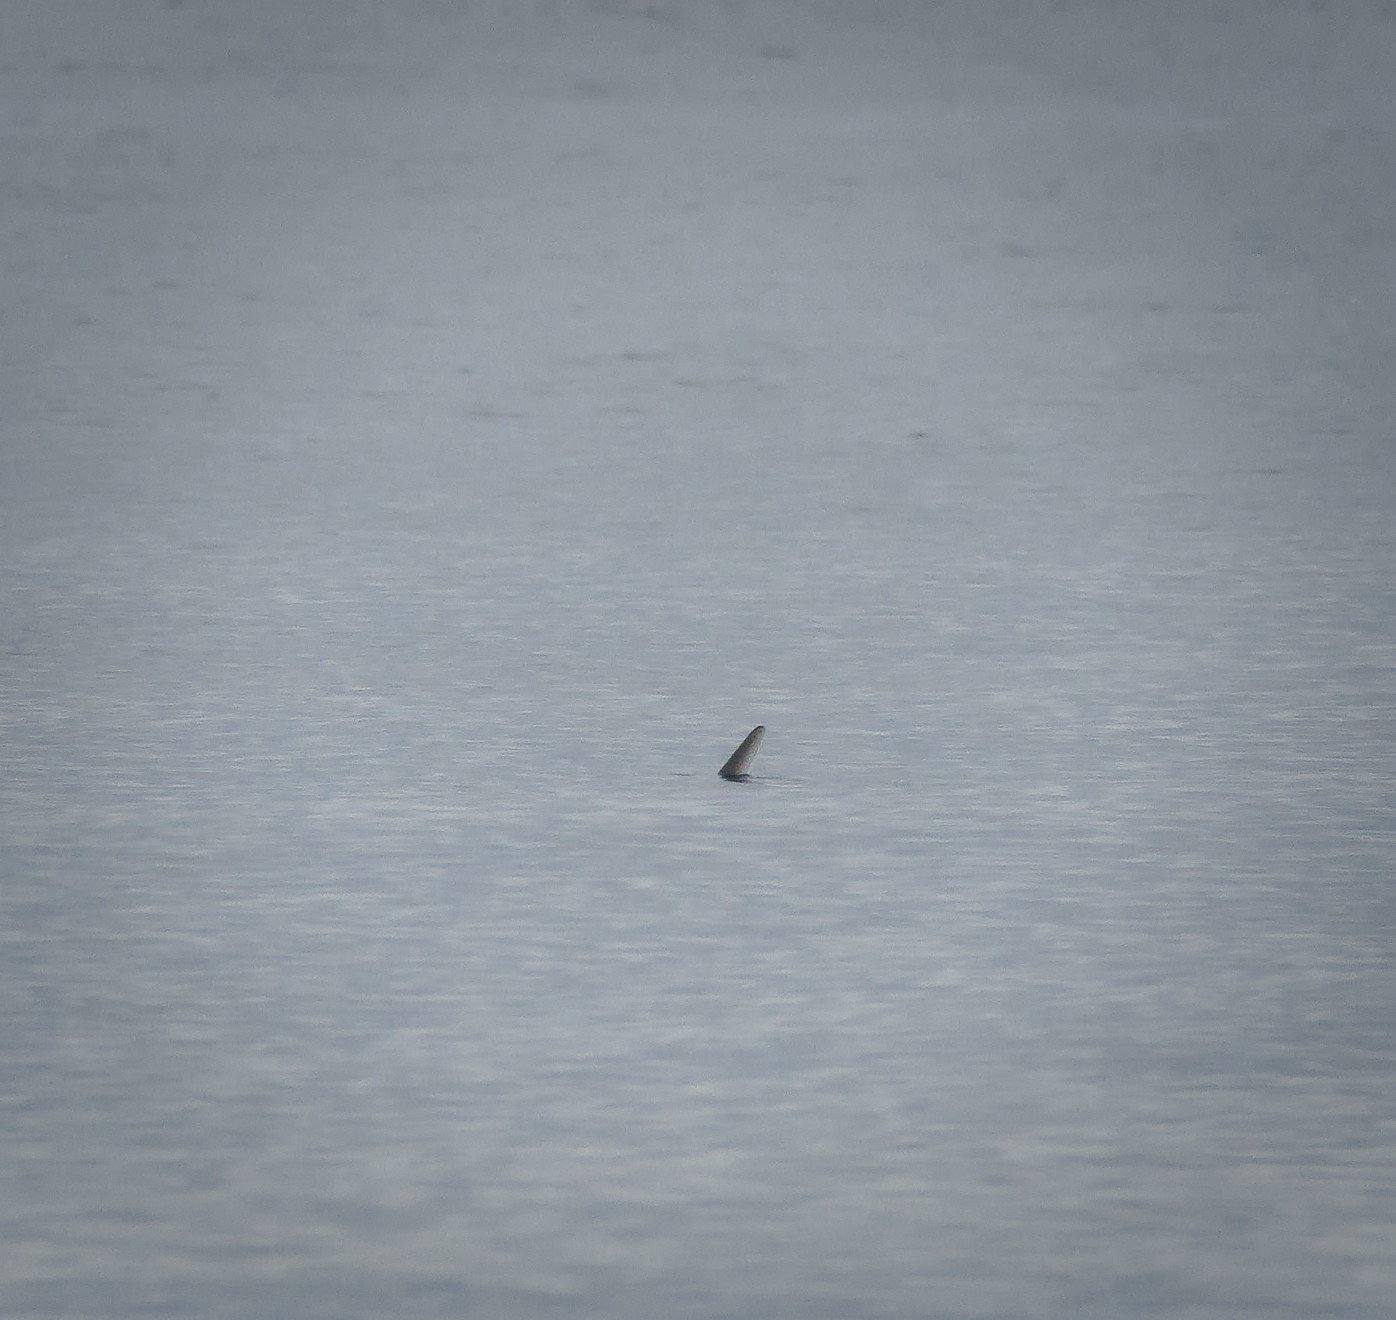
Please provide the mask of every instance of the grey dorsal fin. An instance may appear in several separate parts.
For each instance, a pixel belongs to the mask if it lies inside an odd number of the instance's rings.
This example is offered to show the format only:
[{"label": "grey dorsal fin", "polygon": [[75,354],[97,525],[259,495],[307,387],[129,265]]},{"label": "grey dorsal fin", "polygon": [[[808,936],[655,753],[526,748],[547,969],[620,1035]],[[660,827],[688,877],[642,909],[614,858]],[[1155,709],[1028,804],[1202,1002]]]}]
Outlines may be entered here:
[{"label": "grey dorsal fin", "polygon": [[765,726],[758,725],[746,736],[719,772],[720,777],[726,780],[743,780],[748,778],[748,769],[760,745],[765,732]]}]

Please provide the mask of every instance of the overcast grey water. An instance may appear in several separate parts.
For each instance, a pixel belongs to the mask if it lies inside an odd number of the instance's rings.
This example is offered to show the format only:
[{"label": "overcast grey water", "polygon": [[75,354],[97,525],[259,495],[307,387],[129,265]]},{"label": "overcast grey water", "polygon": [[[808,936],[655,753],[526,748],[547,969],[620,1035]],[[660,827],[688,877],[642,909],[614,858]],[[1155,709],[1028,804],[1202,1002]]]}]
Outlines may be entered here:
[{"label": "overcast grey water", "polygon": [[[1389,4],[747,4],[7,0],[0,33],[0,1315],[24,1317],[1056,1320],[1380,1319],[1396,1314],[1396,517],[1396,19]],[[753,724],[768,726],[749,784],[721,782],[717,769]]]}]

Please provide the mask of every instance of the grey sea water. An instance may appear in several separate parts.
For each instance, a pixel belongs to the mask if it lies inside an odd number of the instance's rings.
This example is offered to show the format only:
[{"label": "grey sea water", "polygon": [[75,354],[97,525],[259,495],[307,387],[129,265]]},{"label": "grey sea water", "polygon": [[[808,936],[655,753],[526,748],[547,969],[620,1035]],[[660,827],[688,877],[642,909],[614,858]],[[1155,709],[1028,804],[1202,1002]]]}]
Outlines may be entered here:
[{"label": "grey sea water", "polygon": [[[1396,1308],[1396,1079],[1393,449],[1396,25],[1386,7],[953,4],[502,5],[12,0],[0,22],[0,647],[0,1315],[23,1317],[1093,1318],[1388,1317]],[[769,727],[750,784],[721,783],[717,768],[756,722]]]}]

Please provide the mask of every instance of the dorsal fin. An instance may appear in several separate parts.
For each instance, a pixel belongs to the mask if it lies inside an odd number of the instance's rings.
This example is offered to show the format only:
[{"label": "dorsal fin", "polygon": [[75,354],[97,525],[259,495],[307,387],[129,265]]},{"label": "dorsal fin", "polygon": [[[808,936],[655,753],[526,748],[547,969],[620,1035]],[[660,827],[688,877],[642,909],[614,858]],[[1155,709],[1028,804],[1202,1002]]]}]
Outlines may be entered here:
[{"label": "dorsal fin", "polygon": [[748,778],[748,768],[758,750],[765,732],[765,726],[759,724],[746,736],[719,772],[720,777],[726,780],[743,780]]}]

